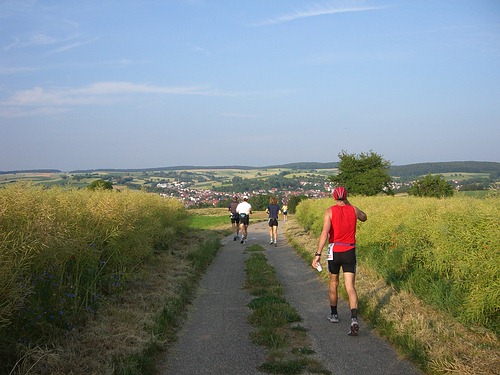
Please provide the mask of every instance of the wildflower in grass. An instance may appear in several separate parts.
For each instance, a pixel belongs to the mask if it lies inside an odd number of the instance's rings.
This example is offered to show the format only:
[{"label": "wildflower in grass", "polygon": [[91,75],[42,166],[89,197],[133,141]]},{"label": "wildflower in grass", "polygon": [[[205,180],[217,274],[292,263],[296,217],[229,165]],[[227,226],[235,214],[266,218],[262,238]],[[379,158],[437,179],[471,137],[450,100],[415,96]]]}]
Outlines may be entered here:
[{"label": "wildflower in grass", "polygon": [[96,314],[96,310],[90,306],[88,306],[90,305],[86,306],[86,310],[87,312],[92,314]]}]

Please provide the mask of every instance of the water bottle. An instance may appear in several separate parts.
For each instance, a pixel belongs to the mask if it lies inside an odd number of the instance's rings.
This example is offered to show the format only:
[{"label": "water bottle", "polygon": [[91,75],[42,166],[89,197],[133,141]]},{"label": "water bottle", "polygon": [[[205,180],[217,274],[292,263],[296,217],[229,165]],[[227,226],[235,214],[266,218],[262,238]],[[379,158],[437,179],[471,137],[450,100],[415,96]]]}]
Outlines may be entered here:
[{"label": "water bottle", "polygon": [[318,260],[316,268],[318,272],[322,272],[322,267],[319,261]]}]

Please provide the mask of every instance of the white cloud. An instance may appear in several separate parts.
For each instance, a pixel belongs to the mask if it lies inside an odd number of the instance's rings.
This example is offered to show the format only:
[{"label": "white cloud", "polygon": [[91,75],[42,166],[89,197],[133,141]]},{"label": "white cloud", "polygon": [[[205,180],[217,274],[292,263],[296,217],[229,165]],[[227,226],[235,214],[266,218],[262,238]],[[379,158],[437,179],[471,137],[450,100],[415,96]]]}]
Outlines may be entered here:
[{"label": "white cloud", "polygon": [[24,108],[0,108],[0,118],[18,118],[29,117],[36,116],[34,117],[43,116],[47,116],[66,112],[69,110],[64,108],[58,107],[52,107],[32,108],[28,109]]},{"label": "white cloud", "polygon": [[94,39],[86,41],[80,41],[69,44],[64,45],[51,51],[50,53],[59,53],[88,44],[92,43],[98,40],[100,38],[94,38]]},{"label": "white cloud", "polygon": [[19,38],[15,37],[13,42],[12,42],[9,44],[4,46],[3,49],[4,51],[8,51],[12,48],[19,44],[20,40]]},{"label": "white cloud", "polygon": [[223,117],[236,118],[258,118],[262,116],[254,114],[236,113],[230,113],[226,112],[221,114]]},{"label": "white cloud", "polygon": [[166,86],[155,86],[144,84],[139,84],[128,82],[100,82],[81,89],[76,90],[76,92],[102,95],[113,94],[161,94],[184,95],[188,94],[203,95],[208,95],[209,93],[205,87],[199,86],[172,86],[174,87]]},{"label": "white cloud", "polygon": [[290,13],[268,19],[253,25],[258,26],[271,25],[289,22],[299,19],[334,14],[338,13],[357,12],[380,9],[380,7],[376,7],[364,5],[364,2],[344,2],[340,4],[334,3],[315,3],[302,10],[296,10]]},{"label": "white cloud", "polygon": [[5,75],[18,74],[28,72],[36,71],[37,69],[38,68],[26,67],[6,67],[0,66],[0,75]]},{"label": "white cloud", "polygon": [[100,82],[78,88],[54,88],[46,89],[42,87],[35,87],[31,89],[18,91],[0,103],[0,117],[21,117],[23,113],[27,116],[58,113],[66,111],[75,106],[96,105],[109,105],[127,102],[131,96],[158,95],[189,95],[222,96],[250,95],[255,93],[234,93],[211,89],[204,86],[157,86],[127,82]]},{"label": "white cloud", "polygon": [[58,41],[57,39],[53,37],[46,34],[42,34],[38,33],[40,34],[35,34],[30,37],[27,43],[29,45],[49,45],[57,43]]},{"label": "white cloud", "polygon": [[114,96],[116,100],[120,95],[147,94],[193,95],[215,95],[216,93],[199,86],[186,86],[170,87],[154,86],[143,84],[138,84],[127,82],[100,82],[85,87],[77,88],[59,88],[45,89],[41,87],[19,91],[12,95],[7,101],[0,103],[3,106],[23,106],[46,105],[76,105],[97,104],[102,103],[103,96]]},{"label": "white cloud", "polygon": [[199,53],[204,54],[202,55],[209,56],[210,54],[210,52],[206,49],[202,47],[196,45],[194,46],[188,48],[188,49],[190,52]]},{"label": "white cloud", "polygon": [[[0,103],[0,117],[21,117],[25,112],[27,117],[36,114],[43,115],[68,111],[72,107],[92,105],[111,105],[129,102],[133,98],[136,103],[143,97],[152,95],[161,96],[169,95],[226,97],[247,96],[261,96],[266,95],[274,97],[290,95],[294,91],[286,90],[272,90],[268,92],[258,91],[223,91],[204,86],[158,86],[128,82],[108,81],[110,82],[99,82],[86,86],[74,88],[61,87],[45,88],[38,86],[30,89],[18,91]],[[230,114],[224,116],[241,116],[234,113]]]}]

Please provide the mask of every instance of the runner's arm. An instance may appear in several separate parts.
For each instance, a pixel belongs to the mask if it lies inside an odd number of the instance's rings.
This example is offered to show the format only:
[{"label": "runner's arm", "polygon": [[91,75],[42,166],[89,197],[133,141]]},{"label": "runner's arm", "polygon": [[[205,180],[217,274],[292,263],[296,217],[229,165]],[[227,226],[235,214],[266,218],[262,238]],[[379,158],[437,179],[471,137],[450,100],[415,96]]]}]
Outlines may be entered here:
[{"label": "runner's arm", "polygon": [[358,207],[354,206],[357,218],[359,220],[363,222],[365,222],[367,219],[367,215],[361,210]]},{"label": "runner's arm", "polygon": [[320,260],[322,251],[326,243],[329,233],[331,225],[331,209],[329,208],[325,211],[323,219],[323,226],[321,234],[319,238],[318,246],[316,254],[321,254],[319,255],[315,255],[315,256],[312,263],[312,267],[316,269],[317,263]]}]

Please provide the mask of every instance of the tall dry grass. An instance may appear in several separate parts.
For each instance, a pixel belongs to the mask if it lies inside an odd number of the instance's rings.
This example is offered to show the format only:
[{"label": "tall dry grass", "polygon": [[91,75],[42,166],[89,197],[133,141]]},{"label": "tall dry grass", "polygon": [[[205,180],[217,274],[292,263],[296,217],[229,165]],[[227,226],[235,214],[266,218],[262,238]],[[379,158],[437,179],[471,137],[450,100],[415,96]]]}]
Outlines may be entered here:
[{"label": "tall dry grass", "polygon": [[71,330],[87,316],[95,312],[103,295],[114,293],[135,276],[144,261],[157,251],[165,251],[188,227],[188,215],[180,203],[175,200],[167,200],[155,195],[129,191],[118,192],[114,191],[65,190],[58,188],[46,189],[27,184],[12,184],[0,190],[0,362],[4,366],[12,365],[12,359],[19,356],[20,347],[33,348],[61,332]]}]

